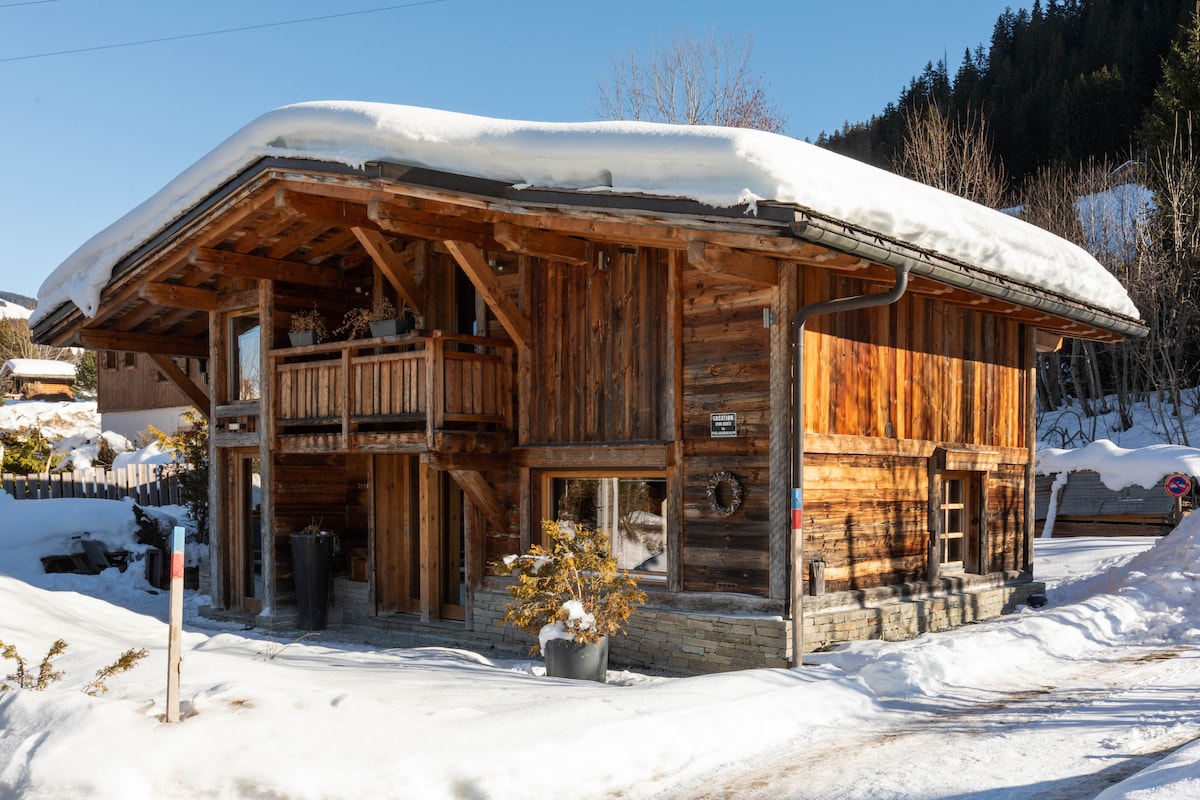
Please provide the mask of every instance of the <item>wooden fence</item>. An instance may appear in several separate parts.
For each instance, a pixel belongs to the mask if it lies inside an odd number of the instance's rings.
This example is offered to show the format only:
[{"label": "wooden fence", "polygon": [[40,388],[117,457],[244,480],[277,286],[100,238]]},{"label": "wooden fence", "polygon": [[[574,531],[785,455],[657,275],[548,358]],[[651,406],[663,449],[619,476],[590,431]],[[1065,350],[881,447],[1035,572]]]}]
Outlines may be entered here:
[{"label": "wooden fence", "polygon": [[17,475],[6,473],[0,476],[0,484],[5,492],[17,499],[85,498],[110,499],[122,499],[128,496],[140,505],[156,506],[181,504],[179,481],[171,468],[160,465],[135,464],[118,470],[107,471],[94,469],[70,472]]}]

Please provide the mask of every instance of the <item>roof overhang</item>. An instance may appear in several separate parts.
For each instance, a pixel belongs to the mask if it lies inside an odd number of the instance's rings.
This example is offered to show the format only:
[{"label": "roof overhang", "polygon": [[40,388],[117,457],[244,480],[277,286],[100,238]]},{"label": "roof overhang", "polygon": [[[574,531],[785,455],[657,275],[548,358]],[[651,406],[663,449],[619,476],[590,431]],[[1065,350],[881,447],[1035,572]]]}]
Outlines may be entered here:
[{"label": "roof overhang", "polygon": [[[279,185],[299,186],[316,195],[383,199],[398,196],[461,208],[463,214],[486,219],[507,219],[557,227],[568,234],[602,238],[604,224],[637,225],[656,232],[648,240],[660,246],[686,249],[690,242],[720,239],[726,246],[785,262],[836,269],[840,264],[871,280],[873,265],[891,268],[906,264],[913,275],[948,288],[962,297],[987,299],[1008,309],[1033,311],[1025,318],[1036,327],[1075,337],[1112,341],[1146,334],[1145,326],[1135,320],[989,272],[985,266],[962,263],[789,204],[761,203],[719,209],[690,199],[636,193],[523,186],[424,168],[384,162],[370,162],[358,168],[339,163],[298,158],[267,157],[254,162],[123,256],[116,263],[101,298],[100,318],[105,315],[105,304],[130,295],[125,287],[144,269],[169,253],[203,239],[204,231]],[[78,332],[91,324],[72,304],[63,304],[39,318],[33,328],[36,341],[61,345],[82,343]],[[891,271],[878,269],[880,277]]]}]

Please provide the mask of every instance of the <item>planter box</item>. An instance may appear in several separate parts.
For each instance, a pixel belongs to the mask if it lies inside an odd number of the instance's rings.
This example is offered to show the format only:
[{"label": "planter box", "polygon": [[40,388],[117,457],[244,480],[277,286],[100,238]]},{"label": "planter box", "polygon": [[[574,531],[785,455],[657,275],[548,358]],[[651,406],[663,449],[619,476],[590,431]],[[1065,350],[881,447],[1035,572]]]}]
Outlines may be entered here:
[{"label": "planter box", "polygon": [[316,345],[316,335],[315,331],[305,331],[298,333],[289,333],[290,344],[294,347]]},{"label": "planter box", "polygon": [[371,331],[373,337],[378,337],[393,336],[408,333],[411,327],[411,322],[407,319],[388,319],[369,323]]}]

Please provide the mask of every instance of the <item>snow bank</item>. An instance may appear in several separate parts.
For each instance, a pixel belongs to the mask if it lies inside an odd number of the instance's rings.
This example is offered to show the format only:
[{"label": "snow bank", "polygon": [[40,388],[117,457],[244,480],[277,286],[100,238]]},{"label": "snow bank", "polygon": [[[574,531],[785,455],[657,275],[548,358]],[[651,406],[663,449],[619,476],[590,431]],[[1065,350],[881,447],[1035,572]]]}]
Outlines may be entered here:
[{"label": "snow bank", "polygon": [[1136,485],[1149,489],[1159,485],[1166,476],[1176,473],[1200,477],[1200,449],[1176,445],[1162,444],[1133,449],[1121,448],[1108,439],[1099,439],[1082,448],[1072,449],[1040,448],[1037,452],[1037,473],[1044,475],[1081,471],[1097,471],[1104,486],[1114,491]]},{"label": "snow bank", "polygon": [[719,208],[770,200],[797,205],[864,229],[1136,319],[1139,313],[1118,281],[1084,250],[1023,221],[851,159],[781,135],[752,130],[630,122],[544,123],[496,119],[406,106],[358,102],[332,101],[297,104],[266,113],[240,130],[142,204],[85,243],[49,276],[41,287],[31,325],[65,302],[74,302],[88,317],[96,314],[100,292],[118,261],[254,161],[266,156],[295,157],[342,163],[356,168],[375,160],[413,165],[516,184],[690,198]]}]

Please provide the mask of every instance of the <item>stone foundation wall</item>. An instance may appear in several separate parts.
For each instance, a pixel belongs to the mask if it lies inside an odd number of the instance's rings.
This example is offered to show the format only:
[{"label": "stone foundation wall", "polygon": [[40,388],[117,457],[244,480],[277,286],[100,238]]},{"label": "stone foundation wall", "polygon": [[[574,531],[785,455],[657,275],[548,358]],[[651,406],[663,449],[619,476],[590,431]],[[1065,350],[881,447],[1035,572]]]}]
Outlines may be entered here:
[{"label": "stone foundation wall", "polygon": [[[1013,611],[1032,594],[1044,591],[1044,585],[1001,575],[968,582],[952,581],[936,586],[889,587],[875,592],[849,592],[805,599],[804,650],[808,652],[840,642],[867,639],[904,640],[924,633],[946,630]],[[762,667],[787,668],[791,651],[791,621],[780,615],[687,610],[649,605],[638,610],[626,625],[627,635],[612,638],[610,667],[656,670],[677,674],[699,674]],[[457,645],[468,647],[490,656],[506,658],[527,657],[534,638],[512,626],[500,624],[510,597],[502,584],[493,583],[475,591],[470,623],[442,621],[423,623],[409,615],[374,617],[368,602],[367,583],[337,579],[329,615],[330,626],[352,626],[362,639],[390,646]]]}]

